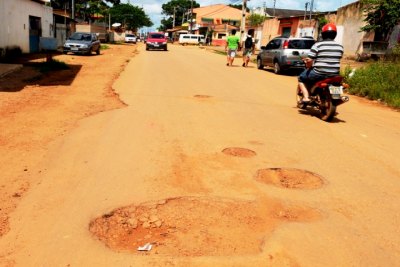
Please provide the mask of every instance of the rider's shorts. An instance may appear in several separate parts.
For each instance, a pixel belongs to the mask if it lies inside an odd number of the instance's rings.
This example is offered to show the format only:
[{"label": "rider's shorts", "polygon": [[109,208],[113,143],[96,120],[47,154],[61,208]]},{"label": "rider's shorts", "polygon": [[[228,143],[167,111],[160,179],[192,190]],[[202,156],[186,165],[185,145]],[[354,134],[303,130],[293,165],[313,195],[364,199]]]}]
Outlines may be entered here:
[{"label": "rider's shorts", "polygon": [[306,84],[313,84],[318,81],[325,79],[328,76],[326,75],[322,75],[317,73],[312,69],[306,69],[299,75],[298,80],[298,81],[303,83]]}]

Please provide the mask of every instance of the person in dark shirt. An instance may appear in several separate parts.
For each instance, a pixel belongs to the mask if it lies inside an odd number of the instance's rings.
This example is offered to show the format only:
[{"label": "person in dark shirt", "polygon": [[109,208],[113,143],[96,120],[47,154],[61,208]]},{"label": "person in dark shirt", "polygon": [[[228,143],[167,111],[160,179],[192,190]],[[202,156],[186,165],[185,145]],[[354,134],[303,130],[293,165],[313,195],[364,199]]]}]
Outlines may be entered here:
[{"label": "person in dark shirt", "polygon": [[309,53],[307,58],[303,59],[306,65],[307,69],[301,73],[298,80],[299,84],[298,85],[303,94],[303,102],[306,103],[310,101],[308,91],[305,84],[313,84],[318,81],[325,79],[325,78],[339,75],[340,71],[340,61],[343,55],[343,46],[335,41],[334,40],[337,34],[337,28],[333,23],[329,23],[322,27],[321,36],[322,34],[322,41],[315,43]]}]

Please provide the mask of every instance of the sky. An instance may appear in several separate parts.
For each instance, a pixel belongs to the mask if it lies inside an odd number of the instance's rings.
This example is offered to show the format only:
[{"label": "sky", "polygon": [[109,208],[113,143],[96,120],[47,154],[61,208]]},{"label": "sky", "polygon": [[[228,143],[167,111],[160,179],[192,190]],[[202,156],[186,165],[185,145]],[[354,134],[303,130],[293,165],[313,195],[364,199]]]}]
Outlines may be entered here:
[{"label": "sky", "polygon": [[[163,18],[161,5],[168,2],[171,0],[122,0],[123,3],[128,3],[128,1],[133,5],[137,6],[142,7],[146,13],[150,18],[155,25],[151,28],[145,29],[145,31],[152,31],[156,29],[160,24],[161,19]],[[314,0],[314,10],[321,11],[332,11],[337,9],[340,7],[356,1],[357,0]],[[312,0],[275,0],[276,4],[275,5],[276,8],[304,10],[305,4],[306,2],[310,2]],[[243,0],[195,0],[201,7],[210,5],[215,4],[241,4]],[[273,8],[274,0],[248,0],[247,4],[250,9],[258,7],[261,7],[265,4],[267,8]]]}]

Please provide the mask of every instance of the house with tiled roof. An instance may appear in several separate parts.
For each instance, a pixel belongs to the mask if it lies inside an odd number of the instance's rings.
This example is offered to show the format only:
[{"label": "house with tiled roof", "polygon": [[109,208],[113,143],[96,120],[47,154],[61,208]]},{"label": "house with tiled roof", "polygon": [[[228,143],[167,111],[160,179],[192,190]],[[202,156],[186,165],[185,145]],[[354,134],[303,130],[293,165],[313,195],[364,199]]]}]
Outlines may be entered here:
[{"label": "house with tiled roof", "polygon": [[217,4],[213,5],[207,6],[193,9],[193,12],[195,20],[193,24],[193,31],[199,34],[208,35],[212,35],[212,45],[225,45],[225,40],[231,30],[234,29],[238,30],[238,35],[240,34],[239,30],[242,16],[242,11],[236,8],[231,7],[223,4]]}]

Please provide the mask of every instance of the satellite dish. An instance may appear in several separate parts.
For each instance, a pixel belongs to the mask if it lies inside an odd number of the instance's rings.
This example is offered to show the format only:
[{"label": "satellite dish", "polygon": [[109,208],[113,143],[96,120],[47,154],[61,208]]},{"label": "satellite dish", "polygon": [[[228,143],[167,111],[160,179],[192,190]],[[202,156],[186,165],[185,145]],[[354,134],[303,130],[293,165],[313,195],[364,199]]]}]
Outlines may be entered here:
[{"label": "satellite dish", "polygon": [[121,25],[121,23],[116,23],[112,24],[112,27],[120,27]]}]

